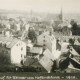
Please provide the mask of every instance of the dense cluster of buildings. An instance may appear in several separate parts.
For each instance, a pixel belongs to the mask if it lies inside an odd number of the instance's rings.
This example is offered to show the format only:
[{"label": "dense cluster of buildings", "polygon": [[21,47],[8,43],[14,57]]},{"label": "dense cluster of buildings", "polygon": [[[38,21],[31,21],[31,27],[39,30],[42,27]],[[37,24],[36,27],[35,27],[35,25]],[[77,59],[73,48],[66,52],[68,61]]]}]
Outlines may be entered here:
[{"label": "dense cluster of buildings", "polygon": [[[46,20],[45,22],[44,20],[42,21],[35,20],[26,21],[26,19],[20,18],[12,19],[14,18],[0,20],[0,64],[7,63],[20,66],[33,66],[37,70],[41,72],[45,72],[44,71],[49,73],[52,72],[58,72],[56,71],[65,72],[73,72],[75,71],[80,72],[80,55],[78,51],[77,52],[75,46],[80,46],[79,39],[80,37],[78,36],[73,36],[71,32],[67,27],[71,27],[71,25],[69,24],[65,24],[65,23],[63,20],[62,10],[61,12],[58,16],[57,20],[54,21],[54,23],[51,23]],[[30,37],[34,38],[34,35],[29,35],[29,30],[31,33],[31,31],[35,32],[36,36],[35,34],[36,37],[33,42]],[[55,27],[57,27],[58,28],[66,26],[61,32],[56,29],[56,31],[54,31]],[[71,40],[75,39],[73,44],[70,43],[70,38]],[[2,60],[1,58],[2,56]]]}]

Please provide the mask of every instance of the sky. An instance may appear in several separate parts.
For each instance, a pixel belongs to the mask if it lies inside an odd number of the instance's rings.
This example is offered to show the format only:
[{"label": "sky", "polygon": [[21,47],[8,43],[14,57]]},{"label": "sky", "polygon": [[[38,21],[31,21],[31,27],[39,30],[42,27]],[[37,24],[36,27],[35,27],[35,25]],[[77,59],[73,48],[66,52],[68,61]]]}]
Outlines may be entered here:
[{"label": "sky", "polygon": [[55,13],[59,13],[62,7],[63,14],[64,13],[80,13],[80,0],[0,0],[0,9],[13,10],[17,10],[28,11],[32,11],[30,10],[37,12],[44,12]]}]

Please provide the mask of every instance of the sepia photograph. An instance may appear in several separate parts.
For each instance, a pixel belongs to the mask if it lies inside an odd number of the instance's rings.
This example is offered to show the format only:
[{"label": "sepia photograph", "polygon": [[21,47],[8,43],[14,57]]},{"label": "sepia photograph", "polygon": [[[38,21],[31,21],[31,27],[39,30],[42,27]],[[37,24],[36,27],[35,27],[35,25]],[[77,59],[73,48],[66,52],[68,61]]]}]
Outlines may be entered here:
[{"label": "sepia photograph", "polygon": [[[51,74],[64,74],[71,73],[75,74],[76,73],[80,74],[80,0],[0,0],[0,73],[19,73],[23,74],[24,73],[26,74],[31,73],[44,74],[44,73]],[[34,80],[45,80],[48,78],[44,78],[40,77],[41,78],[32,78]],[[73,76],[71,77],[67,76],[66,79],[75,79],[75,77]],[[51,80],[54,78],[52,76],[52,79],[49,75],[48,79]],[[53,79],[58,79],[58,77],[57,77]],[[16,80],[18,78],[12,78]],[[0,80],[3,78],[1,77],[0,77]],[[30,80],[31,80],[31,78],[29,79]]]}]

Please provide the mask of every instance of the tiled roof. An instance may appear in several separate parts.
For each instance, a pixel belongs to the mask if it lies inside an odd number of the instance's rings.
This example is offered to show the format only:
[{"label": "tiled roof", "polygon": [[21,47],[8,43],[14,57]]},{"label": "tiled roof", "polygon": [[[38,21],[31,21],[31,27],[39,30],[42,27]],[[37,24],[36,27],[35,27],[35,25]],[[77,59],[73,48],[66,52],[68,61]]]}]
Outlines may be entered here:
[{"label": "tiled roof", "polygon": [[45,56],[52,60],[54,60],[54,57],[52,53],[47,49],[42,53],[45,55]]},{"label": "tiled roof", "polygon": [[5,37],[0,36],[0,42],[6,44],[7,48],[11,48],[20,40],[10,37],[11,38]]},{"label": "tiled roof", "polygon": [[43,56],[39,61],[39,63],[48,71],[46,72],[50,72],[52,68],[53,63],[54,62],[47,57],[48,56]]},{"label": "tiled roof", "polygon": [[[65,65],[65,68],[69,67],[68,68],[70,67],[71,68],[75,68],[80,70],[80,62],[79,62],[74,58],[69,58],[65,59],[62,63],[61,62],[63,70]],[[68,63],[67,65],[65,64]]]},{"label": "tiled roof", "polygon": [[42,47],[34,47],[29,51],[32,53],[38,53],[39,54],[42,49]]},{"label": "tiled roof", "polygon": [[51,52],[47,49],[46,49],[43,54],[44,55],[40,56],[39,62],[44,68],[44,70],[45,68],[47,72],[50,72],[52,68],[53,64],[54,58]]},{"label": "tiled roof", "polygon": [[19,41],[17,39],[13,39],[9,45],[6,47],[11,48]]}]

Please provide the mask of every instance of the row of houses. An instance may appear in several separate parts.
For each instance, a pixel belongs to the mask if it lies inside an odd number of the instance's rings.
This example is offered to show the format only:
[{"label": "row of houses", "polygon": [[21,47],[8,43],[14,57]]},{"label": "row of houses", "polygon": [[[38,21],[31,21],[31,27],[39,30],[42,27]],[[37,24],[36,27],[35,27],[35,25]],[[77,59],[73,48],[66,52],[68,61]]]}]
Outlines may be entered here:
[{"label": "row of houses", "polygon": [[[19,64],[24,63],[25,66],[30,66],[28,65],[29,62],[31,66],[34,65],[35,65],[37,68],[39,64],[40,69],[41,68],[44,68],[47,72],[51,72],[51,70],[53,66],[56,63],[54,62],[56,59],[58,66],[59,61],[63,59],[64,60],[66,59],[62,54],[64,51],[65,48],[65,52],[68,52],[69,48],[68,50],[67,47],[69,44],[69,43],[62,41],[64,42],[60,44],[59,41],[55,40],[58,38],[55,38],[53,31],[53,28],[51,27],[46,27],[41,33],[37,35],[37,39],[35,44],[33,43],[28,39],[26,39],[26,36],[29,34],[27,34],[29,29],[34,30],[32,29],[36,30],[32,27],[30,27],[30,25],[25,26],[27,27],[25,31],[25,28],[23,31],[21,30],[17,33],[15,35],[12,33],[18,32],[13,30],[15,29],[10,29],[10,27],[8,27],[5,29],[3,29],[2,34],[0,37],[0,53],[4,53],[5,54],[7,53],[9,61],[12,64]],[[28,60],[32,58],[37,59],[37,60],[32,63],[31,61],[31,64]],[[19,36],[19,32],[22,32],[21,37],[22,38],[18,38],[21,36]],[[75,54],[74,48],[71,53],[74,54]],[[37,65],[36,63],[40,63]],[[14,36],[18,36],[19,37],[16,37]],[[18,29],[19,31],[19,26]],[[28,61],[28,63],[27,62]]]},{"label": "row of houses", "polygon": [[[53,64],[54,58],[53,59],[52,55],[53,57],[56,52],[56,40],[52,33],[53,32],[46,31],[41,34],[38,36],[37,37],[37,41],[36,45],[37,45],[39,46],[34,46],[34,44],[33,44],[27,39],[23,39],[23,40],[16,38],[12,36],[5,36],[5,34],[8,35],[8,32],[6,32],[11,30],[9,29],[6,30],[8,31],[3,31],[2,35],[3,33],[3,35],[0,36],[0,41],[2,48],[4,43],[6,49],[7,49],[9,54],[7,55],[11,56],[9,58],[11,64],[19,64],[26,59],[27,56],[33,57],[38,59],[38,61],[49,73],[51,69]],[[48,62],[45,61],[49,60],[48,61]],[[44,56],[41,56],[42,55]]]}]

